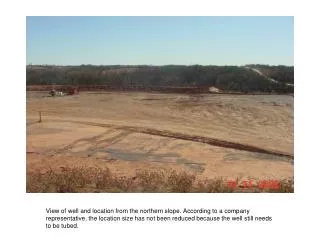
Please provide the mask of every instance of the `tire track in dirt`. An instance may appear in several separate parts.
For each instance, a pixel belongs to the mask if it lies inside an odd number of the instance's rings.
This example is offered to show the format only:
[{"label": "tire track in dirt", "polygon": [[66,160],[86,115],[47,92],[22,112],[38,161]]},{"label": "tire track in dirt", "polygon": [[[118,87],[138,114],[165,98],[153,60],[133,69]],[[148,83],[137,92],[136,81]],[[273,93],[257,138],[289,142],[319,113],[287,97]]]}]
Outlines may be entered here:
[{"label": "tire track in dirt", "polygon": [[108,138],[104,138],[105,136],[106,135],[118,130],[119,129],[113,128],[111,128],[111,129],[101,134],[88,138],[82,138],[75,141],[70,144],[59,149],[51,149],[45,152],[51,154],[53,153],[58,154],[70,152],[70,149],[77,147],[77,144],[82,143],[86,144],[90,143],[91,146],[85,151],[87,151],[92,153],[95,152],[101,148],[97,147],[98,145],[103,143],[107,143],[108,145],[109,146],[116,143],[120,141],[125,137],[131,134],[131,132],[125,131],[123,131],[112,137]]},{"label": "tire track in dirt", "polygon": [[120,125],[109,124],[105,123],[105,124],[100,123],[83,121],[67,120],[51,120],[57,122],[68,122],[80,124],[88,125],[92,126],[105,127],[132,132],[141,133],[152,135],[172,138],[190,141],[204,143],[210,145],[227,148],[246,151],[251,152],[261,153],[291,158],[294,158],[293,154],[262,148],[256,146],[227,141],[208,137],[179,133],[166,130],[159,130],[143,127],[126,126]]}]

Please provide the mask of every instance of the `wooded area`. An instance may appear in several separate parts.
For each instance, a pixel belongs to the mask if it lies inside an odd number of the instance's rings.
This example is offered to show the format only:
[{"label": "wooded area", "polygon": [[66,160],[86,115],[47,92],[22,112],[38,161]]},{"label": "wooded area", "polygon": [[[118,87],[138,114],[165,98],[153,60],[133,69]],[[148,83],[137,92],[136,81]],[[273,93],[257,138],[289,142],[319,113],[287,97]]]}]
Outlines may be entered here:
[{"label": "wooded area", "polygon": [[228,91],[248,93],[257,92],[264,92],[293,93],[293,87],[285,84],[294,82],[294,67],[280,66],[254,65],[246,65],[257,69],[267,76],[280,82],[276,83],[270,81],[265,77],[247,68],[235,66],[206,66],[196,65],[190,66],[176,65],[156,66],[138,65],[136,66],[132,65],[128,66],[124,65],[100,66],[89,65],[71,66],[28,65],[26,71],[27,86],[34,85],[73,85],[84,86],[101,85],[108,86],[105,88],[124,90],[137,89],[142,90],[163,89],[168,87],[177,88],[181,87],[200,88],[205,88],[214,86],[222,91]]}]

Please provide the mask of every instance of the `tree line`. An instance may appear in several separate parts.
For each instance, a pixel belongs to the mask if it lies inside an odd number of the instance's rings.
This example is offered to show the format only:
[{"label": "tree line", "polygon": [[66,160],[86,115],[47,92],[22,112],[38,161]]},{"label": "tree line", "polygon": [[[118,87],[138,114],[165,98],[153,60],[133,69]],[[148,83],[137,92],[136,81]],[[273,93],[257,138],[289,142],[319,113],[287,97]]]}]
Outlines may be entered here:
[{"label": "tree line", "polygon": [[265,75],[278,81],[284,83],[288,83],[293,84],[294,82],[294,67],[286,66],[282,65],[274,66],[257,64],[254,64],[250,65],[246,65],[248,66],[256,69],[260,71]]},{"label": "tree line", "polygon": [[106,85],[114,89],[122,88],[129,89],[150,89],[162,87],[189,87],[200,88],[213,86],[223,91],[246,92],[244,93],[257,92],[273,92],[292,93],[294,88],[284,84],[287,82],[293,83],[293,67],[273,66],[261,65],[255,67],[263,70],[264,74],[281,82],[280,84],[273,83],[266,78],[249,69],[237,66],[207,66],[195,65],[191,66],[177,65],[156,66],[140,65],[135,66],[133,65],[128,66],[124,65],[100,66],[89,65],[71,66],[28,65],[26,71],[26,85],[49,85],[53,84],[62,85]]}]

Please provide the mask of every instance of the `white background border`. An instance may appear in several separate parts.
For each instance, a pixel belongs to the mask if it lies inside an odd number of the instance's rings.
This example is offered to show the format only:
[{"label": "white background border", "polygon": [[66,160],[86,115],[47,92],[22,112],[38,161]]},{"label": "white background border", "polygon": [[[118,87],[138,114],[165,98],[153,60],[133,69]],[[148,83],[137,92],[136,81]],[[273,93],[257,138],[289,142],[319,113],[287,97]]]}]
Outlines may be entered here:
[{"label": "white background border", "polygon": [[[319,236],[315,230],[318,208],[315,204],[318,200],[316,194],[318,190],[317,181],[319,161],[318,153],[319,115],[319,43],[318,8],[313,1],[295,1],[200,1],[93,1],[9,1],[1,6],[1,82],[2,86],[1,99],[2,154],[1,165],[1,230],[2,239],[86,239],[90,237],[122,239],[198,239],[202,238],[235,239],[283,239]],[[295,17],[295,117],[294,121],[295,125],[295,194],[289,194],[25,194],[25,185],[26,138],[25,107],[26,17],[33,15],[145,15],[198,15],[219,16],[250,15],[259,16],[286,15]],[[153,207],[188,207],[233,208],[250,208],[258,215],[271,215],[274,219],[272,223],[239,224],[192,224],[188,223],[174,224],[161,223],[157,224],[140,224],[88,225],[77,230],[49,232],[44,227],[45,207],[63,208],[68,207],[126,208]]]}]

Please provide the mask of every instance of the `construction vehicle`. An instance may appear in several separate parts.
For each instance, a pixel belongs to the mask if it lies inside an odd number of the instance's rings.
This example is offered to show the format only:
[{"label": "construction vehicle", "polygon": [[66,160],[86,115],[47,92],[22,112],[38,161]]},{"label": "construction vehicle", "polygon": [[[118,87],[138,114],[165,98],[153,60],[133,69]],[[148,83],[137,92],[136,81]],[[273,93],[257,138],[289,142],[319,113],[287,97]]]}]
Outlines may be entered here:
[{"label": "construction vehicle", "polygon": [[59,91],[57,91],[53,86],[52,90],[49,91],[49,95],[53,97],[55,96],[59,96],[74,95],[78,95],[79,93],[79,87],[73,87],[68,86],[60,88],[59,87]]}]

